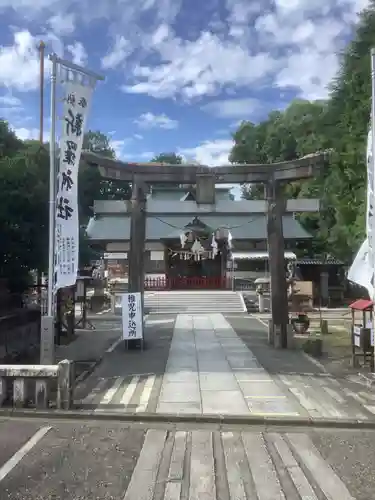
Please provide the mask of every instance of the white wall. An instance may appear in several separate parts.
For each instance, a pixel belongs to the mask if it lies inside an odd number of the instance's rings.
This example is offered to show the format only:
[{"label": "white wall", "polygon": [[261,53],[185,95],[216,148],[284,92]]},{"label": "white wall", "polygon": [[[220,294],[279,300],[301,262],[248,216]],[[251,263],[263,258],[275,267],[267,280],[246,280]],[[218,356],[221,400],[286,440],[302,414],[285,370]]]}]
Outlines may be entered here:
[{"label": "white wall", "polygon": [[[130,242],[110,242],[112,243],[107,243],[106,247],[106,251],[109,252],[118,252],[129,251],[130,249]],[[164,249],[164,245],[160,242],[146,242],[146,251],[148,250],[163,251]]]}]

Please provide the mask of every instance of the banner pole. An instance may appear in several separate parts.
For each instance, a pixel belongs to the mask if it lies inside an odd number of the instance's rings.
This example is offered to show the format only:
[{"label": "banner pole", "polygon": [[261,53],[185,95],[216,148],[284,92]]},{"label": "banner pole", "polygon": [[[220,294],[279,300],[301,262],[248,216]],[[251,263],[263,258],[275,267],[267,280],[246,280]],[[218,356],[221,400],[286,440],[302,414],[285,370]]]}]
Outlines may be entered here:
[{"label": "banner pole", "polygon": [[[375,48],[371,48],[371,134],[372,138],[371,151],[372,156],[371,159],[371,165],[367,165],[367,169],[371,169],[371,173],[370,177],[372,185],[370,186],[372,199],[368,200],[369,206],[367,210],[371,210],[371,221],[368,228],[368,235],[371,269],[372,273],[371,282],[373,289],[371,300],[375,302],[375,263],[374,234],[374,210],[375,176],[375,103]],[[373,306],[372,328],[371,337],[371,344],[374,345],[375,317]],[[368,325],[362,325],[365,327]]]},{"label": "banner pole", "polygon": [[55,227],[56,193],[56,90],[57,68],[57,56],[52,53],[49,57],[52,63],[51,80],[51,122],[49,152],[50,159],[49,182],[49,230],[48,253],[48,281],[47,304],[47,315],[41,317],[41,329],[40,360],[40,364],[54,364],[55,360],[55,346],[54,307],[54,282],[55,260]]}]

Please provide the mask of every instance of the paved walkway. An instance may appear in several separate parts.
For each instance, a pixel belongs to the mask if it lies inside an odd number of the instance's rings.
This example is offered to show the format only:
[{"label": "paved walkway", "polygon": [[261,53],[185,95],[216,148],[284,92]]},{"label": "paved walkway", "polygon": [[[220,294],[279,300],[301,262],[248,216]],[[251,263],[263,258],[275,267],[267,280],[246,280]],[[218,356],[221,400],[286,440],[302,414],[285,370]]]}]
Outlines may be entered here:
[{"label": "paved walkway", "polygon": [[323,372],[299,351],[276,350],[267,345],[265,329],[256,319],[246,316],[226,319],[222,314],[182,315],[148,316],[146,334],[148,348],[144,351],[125,351],[121,344],[112,352],[106,354],[104,360],[91,376],[78,387],[75,396],[76,407],[101,412],[221,415],[257,415],[279,417],[300,417],[351,419],[367,420],[375,418],[375,387],[333,377]]},{"label": "paved walkway", "polygon": [[210,314],[208,315],[178,315],[176,322],[166,370],[163,380],[157,412],[164,413],[188,413],[241,415],[248,414],[269,414],[283,416],[298,416],[298,407],[285,390],[283,391],[259,364],[253,354],[241,340],[222,314]]},{"label": "paved walkway", "polygon": [[219,431],[214,429],[159,427],[155,429],[136,424],[129,426],[116,422],[46,421],[9,419],[0,421],[0,496],[1,500],[73,499],[172,500],[182,499],[197,500],[292,500],[309,499],[369,500],[374,498],[374,478],[373,473],[375,433],[323,431],[323,444],[314,432],[296,432],[291,429],[286,433],[234,428]]}]

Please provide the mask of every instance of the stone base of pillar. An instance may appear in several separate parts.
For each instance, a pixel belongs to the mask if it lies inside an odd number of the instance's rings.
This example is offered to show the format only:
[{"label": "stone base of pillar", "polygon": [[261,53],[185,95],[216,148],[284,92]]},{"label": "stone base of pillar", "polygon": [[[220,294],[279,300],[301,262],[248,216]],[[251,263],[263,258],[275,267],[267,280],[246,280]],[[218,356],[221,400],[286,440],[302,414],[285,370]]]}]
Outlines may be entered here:
[{"label": "stone base of pillar", "polygon": [[271,319],[269,320],[268,321],[268,344],[272,346],[274,345],[274,334],[273,323]]},{"label": "stone base of pillar", "polygon": [[274,344],[273,344],[276,349],[281,349],[282,347],[281,327],[281,325],[274,325]]},{"label": "stone base of pillar", "polygon": [[293,325],[292,324],[288,324],[287,327],[287,348],[290,349],[294,349],[295,347],[295,342]]}]

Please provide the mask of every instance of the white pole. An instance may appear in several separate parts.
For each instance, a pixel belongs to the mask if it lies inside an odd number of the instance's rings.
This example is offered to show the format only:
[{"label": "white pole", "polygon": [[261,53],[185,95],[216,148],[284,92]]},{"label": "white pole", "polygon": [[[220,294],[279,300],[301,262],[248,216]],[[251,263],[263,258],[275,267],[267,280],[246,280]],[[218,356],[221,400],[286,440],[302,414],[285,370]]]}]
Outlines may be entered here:
[{"label": "white pole", "polygon": [[51,86],[51,118],[50,141],[50,161],[49,184],[49,242],[48,265],[48,299],[47,316],[54,316],[54,274],[55,242],[55,230],[56,184],[56,88],[57,66],[56,58],[52,54],[51,59],[52,63]]},{"label": "white pole", "polygon": [[[371,168],[372,172],[371,178],[373,183],[371,187],[373,199],[374,198],[375,182],[375,119],[375,48],[371,48],[371,116],[372,152],[371,164],[366,168]],[[374,216],[371,217],[372,221],[371,227],[368,228],[368,238],[370,254],[372,274],[372,286],[375,291],[375,250],[373,246],[374,242]],[[373,309],[373,326],[372,324],[373,331],[371,336],[374,341],[375,321],[375,315]],[[373,210],[375,199],[370,200],[370,205]],[[375,302],[374,293],[371,299]]]},{"label": "white pole", "polygon": [[54,297],[55,245],[55,227],[56,193],[56,92],[57,64],[57,56],[53,54],[49,57],[52,62],[51,83],[51,118],[50,141],[50,161],[49,184],[49,231],[48,254],[48,272],[47,315],[41,317],[41,337],[40,364],[54,364],[55,360],[55,352],[54,303]]}]

